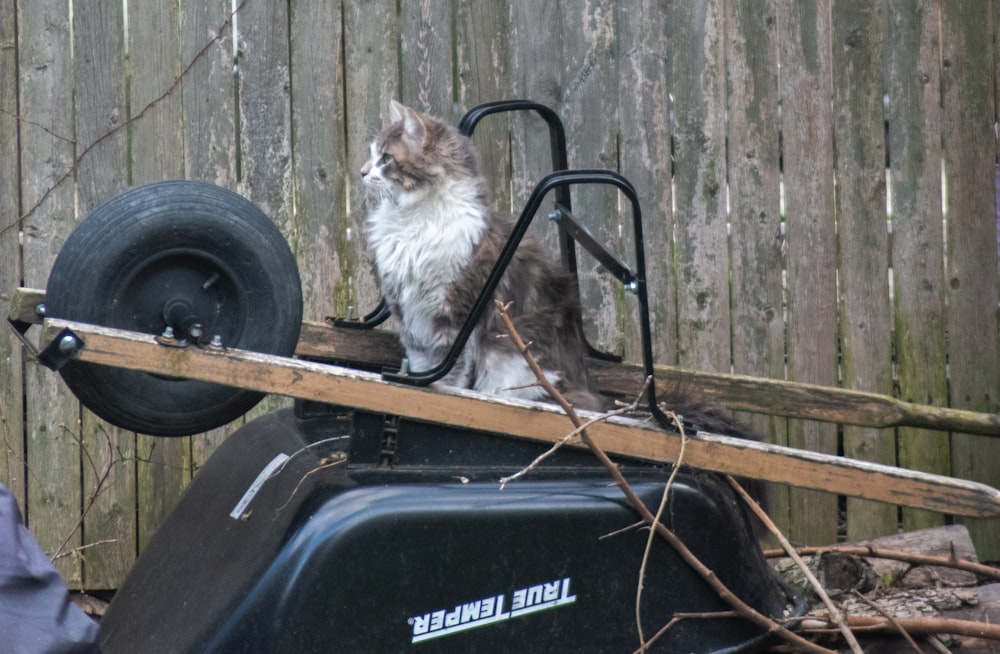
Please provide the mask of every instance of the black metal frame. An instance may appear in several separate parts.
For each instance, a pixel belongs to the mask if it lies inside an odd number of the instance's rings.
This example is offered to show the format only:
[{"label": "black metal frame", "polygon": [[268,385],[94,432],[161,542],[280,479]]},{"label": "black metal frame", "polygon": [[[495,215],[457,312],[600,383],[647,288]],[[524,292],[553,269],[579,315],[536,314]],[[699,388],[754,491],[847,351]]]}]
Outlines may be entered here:
[{"label": "black metal frame", "polygon": [[[540,181],[529,198],[457,337],[444,360],[431,369],[423,371],[384,370],[382,375],[385,380],[420,386],[427,385],[444,377],[452,368],[484,312],[489,309],[493,295],[516,250],[548,194],[555,192],[555,208],[551,217],[559,226],[561,261],[568,271],[577,275],[576,243],[580,245],[637,296],[639,304],[643,367],[648,380],[647,395],[650,410],[661,426],[669,429],[674,425],[657,406],[645,266],[641,210],[636,190],[626,178],[614,171],[597,169],[568,170],[565,132],[561,120],[550,107],[526,100],[488,102],[470,109],[460,121],[459,129],[465,136],[471,136],[477,124],[485,117],[502,112],[533,111],[545,120],[549,128],[552,162],[554,171]],[[579,184],[610,185],[622,192],[632,205],[636,267],[635,271],[604,247],[585,226],[576,221],[572,213],[570,187]],[[389,310],[384,298],[379,305],[361,320],[334,320],[335,327],[372,328],[389,318]],[[620,361],[619,357],[596,350],[588,343],[588,355],[607,360]]]}]

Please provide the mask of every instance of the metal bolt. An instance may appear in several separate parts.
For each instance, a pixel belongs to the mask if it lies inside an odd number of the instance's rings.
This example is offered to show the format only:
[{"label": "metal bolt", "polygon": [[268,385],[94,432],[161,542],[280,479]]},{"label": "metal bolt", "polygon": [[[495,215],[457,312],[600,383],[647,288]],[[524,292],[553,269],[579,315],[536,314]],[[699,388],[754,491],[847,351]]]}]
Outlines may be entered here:
[{"label": "metal bolt", "polygon": [[347,320],[354,320],[355,318],[355,309],[354,305],[348,305],[347,312]]},{"label": "metal bolt", "polygon": [[188,328],[188,336],[194,341],[199,341],[204,334],[204,328],[199,324],[195,324]]},{"label": "metal bolt", "polygon": [[174,332],[172,327],[167,325],[161,335],[164,338],[170,339],[174,338]]},{"label": "metal bolt", "polygon": [[67,334],[62,337],[59,343],[58,347],[61,352],[66,353],[73,351],[77,346],[77,341],[76,337],[70,334]]},{"label": "metal bolt", "polygon": [[553,221],[557,221],[561,219],[563,215],[561,209],[556,208],[547,215],[548,219]]},{"label": "metal bolt", "polygon": [[210,345],[214,347],[222,347],[222,340],[220,335],[216,334],[211,338]]},{"label": "metal bolt", "polygon": [[624,285],[627,292],[636,293],[638,292],[638,280],[633,280]]},{"label": "metal bolt", "polygon": [[44,317],[46,313],[46,305],[43,303],[39,303],[41,304],[36,305],[35,310],[36,315]]}]

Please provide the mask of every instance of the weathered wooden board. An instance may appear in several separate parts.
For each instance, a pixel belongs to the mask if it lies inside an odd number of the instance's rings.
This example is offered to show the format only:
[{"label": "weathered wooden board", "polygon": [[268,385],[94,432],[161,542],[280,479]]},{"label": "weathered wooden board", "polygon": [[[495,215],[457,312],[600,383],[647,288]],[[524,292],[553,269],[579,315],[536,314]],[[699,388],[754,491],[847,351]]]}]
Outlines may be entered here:
[{"label": "weathered wooden board", "polygon": [[[941,25],[942,95],[944,116],[943,145],[947,206],[946,290],[951,406],[994,412],[1000,411],[1000,315],[995,309],[1000,301],[995,194],[993,172],[996,154],[994,130],[995,113],[990,104],[995,65],[988,56],[995,33],[991,6],[987,3],[943,3]],[[1000,441],[960,434],[952,434],[952,474],[979,480],[1000,480]],[[1000,524],[993,522],[968,524],[979,553],[986,560],[1000,559]]]},{"label": "weathered wooden board", "polygon": [[[902,400],[945,407],[948,401],[944,290],[944,244],[941,205],[942,197],[940,141],[923,137],[941,130],[939,6],[927,5],[916,11],[905,1],[887,3],[887,95],[888,149],[892,204],[891,260],[894,298],[894,327],[899,393]],[[948,434],[907,428],[899,431],[899,463],[907,468],[947,473],[951,470]],[[908,530],[937,524],[939,516],[906,510],[903,514],[903,524]]]},{"label": "weathered wooden board", "polygon": [[[507,401],[476,392],[406,386],[383,381],[380,374],[244,351],[161,347],[153,336],[47,318],[41,340],[46,344],[68,328],[86,344],[74,355],[77,360],[161,374],[229,384],[237,379],[240,387],[342,405],[553,443],[569,432],[567,418],[558,407],[546,403]],[[1000,517],[1000,492],[986,485],[879,465],[699,432],[686,445],[683,462],[695,467],[882,501],[960,514]],[[609,453],[667,462],[678,461],[682,439],[657,429],[646,420],[612,418],[588,427],[592,438]]]},{"label": "weathered wooden board", "polygon": [[[30,119],[20,123],[20,168],[32,173],[21,178],[23,281],[31,286],[44,288],[53,260],[75,224],[74,195],[71,177],[75,160],[73,106],[73,62],[65,55],[73,50],[68,4],[57,0],[31,2],[32,11],[25,11],[26,2],[18,3],[19,112]],[[24,510],[27,523],[44,551],[54,554],[57,550],[81,545],[78,527],[81,511],[79,404],[59,379],[30,361],[25,368],[24,388],[26,408],[25,438],[26,448],[26,502]],[[57,568],[73,587],[82,583],[80,559],[68,556],[57,561]]]},{"label": "weathered wooden board", "polygon": [[[24,400],[23,391],[24,380],[22,348],[14,335],[9,332],[0,337],[0,449],[0,482],[7,486],[22,508],[25,503]],[[19,197],[19,180],[16,166],[0,166],[0,302],[9,303],[12,291],[11,284],[20,285],[22,274],[21,248],[19,243],[21,227]],[[12,0],[0,0],[0,89],[16,89],[18,77],[15,24],[16,3]],[[15,93],[4,93],[0,99],[0,160],[8,163],[18,161],[18,99]]]},{"label": "weathered wooden board", "polygon": [[[75,126],[79,158],[76,171],[77,210],[81,221],[97,206],[118,194],[128,186],[129,179],[127,127],[126,70],[124,30],[124,5],[101,3],[74,18],[75,88]],[[88,588],[114,588],[130,568],[135,555],[136,530],[135,435],[106,423],[84,409],[80,419],[83,503],[82,528],[84,572],[82,586]]]},{"label": "weathered wooden board", "polygon": [[[836,0],[833,4],[833,85],[836,186],[836,206],[840,308],[841,373],[848,388],[888,394],[892,392],[891,318],[889,283],[888,225],[886,212],[885,127],[883,108],[883,5],[856,0]],[[845,426],[842,446],[846,456],[889,464],[896,463],[895,433]],[[848,501],[847,538],[867,538],[897,531],[896,508]]]},{"label": "weathered wooden board", "polygon": [[[831,36],[832,30],[829,3],[801,3],[790,0],[777,1],[779,60],[783,65],[779,80],[781,110],[784,210],[786,231],[787,377],[791,380],[829,386],[837,385],[836,280],[830,273],[836,269],[833,161],[833,141]],[[789,499],[790,539],[797,542],[832,542],[836,541],[837,498],[794,490]],[[838,447],[836,426],[796,421],[789,422],[788,445],[818,452],[835,453]]]},{"label": "weathered wooden board", "polygon": [[[237,165],[236,97],[233,70],[234,55],[231,6],[224,3],[206,3],[199,0],[183,0],[181,4],[181,62],[188,65],[181,80],[183,121],[184,175],[187,179],[204,181],[236,191]],[[234,425],[218,429],[191,439],[190,460],[192,476],[222,440],[243,422],[237,420]],[[179,459],[176,465],[184,466]]]}]

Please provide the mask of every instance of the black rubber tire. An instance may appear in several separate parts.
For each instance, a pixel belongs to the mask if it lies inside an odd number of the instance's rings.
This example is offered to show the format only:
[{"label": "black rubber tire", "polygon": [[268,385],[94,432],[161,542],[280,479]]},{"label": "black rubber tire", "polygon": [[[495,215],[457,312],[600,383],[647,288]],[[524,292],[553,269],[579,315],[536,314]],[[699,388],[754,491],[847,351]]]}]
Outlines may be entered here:
[{"label": "black rubber tire", "polygon": [[[46,292],[46,316],[159,335],[165,329],[164,304],[181,296],[194,308],[205,329],[205,341],[218,334],[224,346],[283,356],[293,355],[302,321],[302,292],[296,260],[275,224],[248,199],[220,187],[194,181],[166,181],[133,188],[94,210],[69,236],[53,265]],[[203,432],[234,420],[258,403],[265,394],[237,388],[73,361],[59,371],[68,386],[87,408],[116,426],[150,435],[179,436]]]}]

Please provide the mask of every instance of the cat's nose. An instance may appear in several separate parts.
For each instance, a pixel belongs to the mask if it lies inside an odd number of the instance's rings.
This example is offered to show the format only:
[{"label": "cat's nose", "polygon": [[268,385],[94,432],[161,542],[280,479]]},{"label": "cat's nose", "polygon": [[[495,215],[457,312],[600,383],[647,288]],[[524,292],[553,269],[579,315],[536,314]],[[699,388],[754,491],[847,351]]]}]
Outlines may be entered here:
[{"label": "cat's nose", "polygon": [[364,178],[368,175],[371,170],[372,166],[371,166],[370,162],[365,164],[362,168],[360,172],[362,178]]}]

